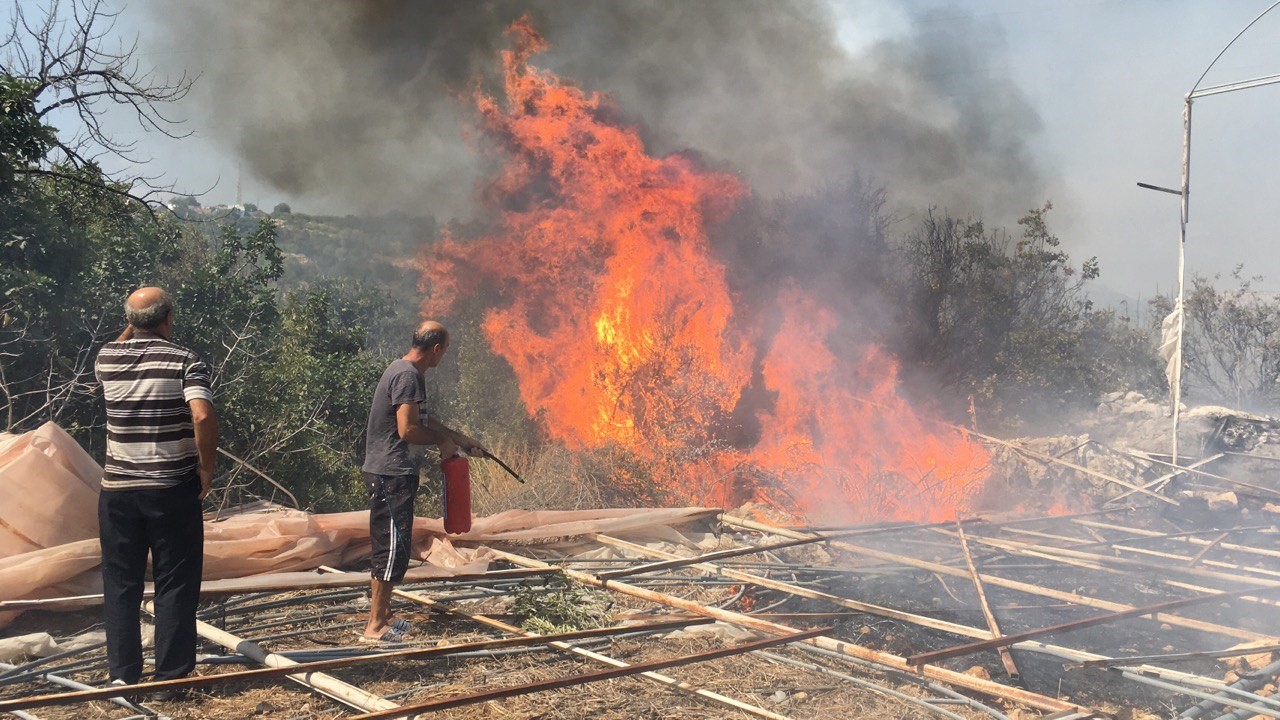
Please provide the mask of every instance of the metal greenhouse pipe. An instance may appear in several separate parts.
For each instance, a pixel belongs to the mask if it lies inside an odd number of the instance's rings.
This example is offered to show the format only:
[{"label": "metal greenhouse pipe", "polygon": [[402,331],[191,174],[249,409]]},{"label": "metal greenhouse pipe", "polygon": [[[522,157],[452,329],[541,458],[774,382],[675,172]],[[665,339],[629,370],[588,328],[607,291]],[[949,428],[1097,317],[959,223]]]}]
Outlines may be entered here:
[{"label": "metal greenhouse pipe", "polygon": [[[645,678],[718,704],[770,720],[792,720],[788,717],[706,689],[694,687],[688,683],[654,671],[640,673]],[[437,609],[442,612],[467,618],[488,626],[518,635],[538,636],[521,628],[491,617],[442,604],[429,597],[397,588],[392,591],[394,595]],[[569,643],[554,641],[547,645],[614,667],[628,667],[628,663]],[[320,570],[327,572],[342,572],[333,568],[321,566]]]},{"label": "metal greenhouse pipe", "polygon": [[[1064,711],[1089,711],[1081,706],[973,676],[933,666],[925,666],[917,670],[922,675],[957,686],[1020,703],[1029,707],[1055,712]],[[742,614],[705,606],[698,603],[618,582],[607,582],[607,588],[630,596],[712,617],[737,625],[776,635],[788,635],[797,631],[793,628]],[[811,644],[862,659],[869,660],[899,670],[912,672],[904,658],[863,647],[850,642],[823,636],[804,641]],[[496,556],[523,567],[555,567],[540,561],[500,550],[494,550]],[[566,577],[597,587],[605,587],[606,583],[593,575],[561,567]]]},{"label": "metal greenhouse pipe", "polygon": [[[363,711],[388,710],[399,706],[376,695],[321,673],[290,675],[289,679],[318,691],[325,695]],[[287,667],[300,664],[280,655],[267,652],[257,645],[198,620],[197,631],[199,635],[228,649],[242,654],[265,666],[272,667]],[[151,603],[147,603],[148,613],[153,610]]]},{"label": "metal greenhouse pipe", "polygon": [[[1118,612],[1134,609],[1134,606],[1040,586],[981,573],[980,577],[987,585],[1016,590],[1030,594],[1064,601],[1083,606]],[[939,574],[967,578],[969,572],[941,564],[922,560],[913,557],[881,551],[851,544],[843,541],[831,541],[832,546],[855,554],[901,563]],[[1236,628],[1191,619],[1176,615],[1161,613],[1154,617],[1154,621],[1163,622],[1175,626],[1249,640],[1271,640],[1272,636]],[[784,536],[803,535],[765,524],[726,515],[722,518],[725,524],[746,529],[774,533]]]}]

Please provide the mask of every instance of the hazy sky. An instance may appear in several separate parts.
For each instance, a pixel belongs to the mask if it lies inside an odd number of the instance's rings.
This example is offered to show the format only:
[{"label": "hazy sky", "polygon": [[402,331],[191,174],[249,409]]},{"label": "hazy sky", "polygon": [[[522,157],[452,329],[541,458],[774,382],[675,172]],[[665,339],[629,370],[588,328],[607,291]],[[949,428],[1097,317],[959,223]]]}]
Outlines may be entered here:
[{"label": "hazy sky", "polygon": [[[1101,262],[1100,299],[1109,299],[1109,289],[1144,299],[1171,288],[1175,279],[1178,198],[1135,187],[1137,180],[1175,188],[1180,182],[1183,98],[1215,56],[1247,23],[1272,4],[1269,0],[971,0],[958,4],[921,0],[832,0],[829,26],[854,59],[875,44],[925,29],[924,37],[973,46],[980,56],[988,46],[1016,88],[1030,105],[1039,123],[1023,124],[1025,145],[1042,177],[1042,202],[1051,201],[1056,208],[1049,221],[1077,262],[1095,254]],[[1201,99],[1194,104],[1192,195],[1187,251],[1189,272],[1228,274],[1237,263],[1267,279],[1259,287],[1280,291],[1280,255],[1272,202],[1280,183],[1280,85]],[[231,148],[228,118],[193,105],[183,109],[194,136],[179,142],[166,141],[121,124],[120,135],[136,140],[155,159],[149,171],[162,171],[186,190],[204,191],[207,203],[234,202],[239,175],[244,200],[269,208],[281,200],[307,212],[344,211],[320,196],[287,192],[256,176]],[[133,3],[123,11],[116,28],[125,36],[142,34],[141,62],[168,73],[184,68],[215,77],[218,59],[264,50],[214,38],[197,49],[152,39],[173,24],[156,22],[158,15],[187,12],[199,3]],[[1280,12],[1277,8],[1254,26],[1220,59],[1202,83],[1203,87],[1280,73]],[[974,20],[953,26],[945,13],[929,19],[928,10],[951,7]],[[465,152],[461,134],[444,127],[437,141],[456,145]],[[957,95],[974,89],[959,67],[954,81]],[[29,11],[43,8],[43,2],[22,0]],[[546,64],[559,73],[552,56]]]},{"label": "hazy sky", "polygon": [[[973,0],[963,5],[976,15],[993,17],[1005,30],[1015,79],[1039,113],[1043,128],[1033,146],[1052,185],[1047,193],[1056,208],[1052,223],[1075,259],[1096,255],[1103,265],[1100,284],[1136,298],[1168,291],[1175,284],[1179,209],[1177,196],[1136,188],[1138,181],[1177,189],[1181,180],[1183,98],[1225,45],[1274,1],[1234,0]],[[1272,211],[1280,188],[1280,84],[1196,100],[1193,111],[1190,221],[1187,233],[1187,272],[1227,275],[1241,263],[1247,274],[1265,275],[1261,288],[1280,291],[1280,237]],[[1277,7],[1241,36],[1203,80],[1201,88],[1280,73],[1280,11]],[[842,14],[853,25],[859,2]],[[909,6],[932,5],[918,0]]]}]

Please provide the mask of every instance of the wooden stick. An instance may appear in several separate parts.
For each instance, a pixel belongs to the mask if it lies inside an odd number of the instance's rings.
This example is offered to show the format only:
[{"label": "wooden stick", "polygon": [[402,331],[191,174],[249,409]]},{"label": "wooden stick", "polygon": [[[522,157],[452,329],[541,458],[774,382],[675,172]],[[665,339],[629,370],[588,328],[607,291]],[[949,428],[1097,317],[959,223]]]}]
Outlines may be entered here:
[{"label": "wooden stick", "polygon": [[[1032,549],[1037,546],[1021,543],[1013,543],[1025,549],[1006,548],[1008,552],[1024,556],[1047,559],[1057,562],[1115,575],[1123,575],[1127,571],[1084,559],[1067,557],[1049,552],[1042,552]],[[1270,639],[1275,636],[1265,636],[1249,631],[1197,621],[1185,621],[1185,627],[1195,627],[1190,623],[1199,623],[1198,629],[1248,640]],[[1162,577],[1155,580],[1161,584],[1175,588],[1191,590],[1200,593],[1221,593],[1221,589],[1180,582],[1169,577]],[[1122,546],[1114,546],[1118,549],[1187,561],[1187,556],[1169,554]],[[1250,595],[1243,595],[1238,598],[1247,602],[1274,606],[1280,605],[1277,601]],[[1228,567],[1275,576],[1275,572],[1236,566],[1216,561],[1206,561],[1206,564]],[[1175,570],[1180,569],[1160,564],[1126,561],[1136,563],[1139,568],[1158,570]],[[1171,624],[1180,624],[1165,617],[1165,621]],[[1117,558],[1117,564],[1122,564],[1125,560]],[[1251,578],[1243,578],[1247,582]],[[986,542],[986,538],[979,541]]]},{"label": "wooden stick", "polygon": [[1280,498],[1280,491],[1214,474],[1188,466],[1182,466],[1175,463],[1147,456],[1121,450],[1115,450],[1117,452],[1175,469],[1177,471],[1193,474],[1225,482],[1231,485],[1244,488],[1268,495],[1274,498]]},{"label": "wooden stick", "polygon": [[[1181,469],[1173,472],[1163,475],[1141,486],[1145,489],[1149,489],[1155,491],[1162,489],[1165,484],[1182,472]],[[1206,465],[1221,458],[1223,454],[1219,453],[1190,464],[1184,467],[1193,469]],[[1136,492],[1131,490],[1106,501],[1106,504],[1120,501]]]},{"label": "wooden stick", "polygon": [[[700,563],[689,567],[703,572],[740,581],[810,599],[819,600],[880,617],[884,617],[961,636],[985,639],[991,637],[989,632],[952,622],[842,597],[769,578],[707,563]],[[593,534],[593,538],[600,543],[635,553],[657,557],[673,557],[671,553],[601,534]]]},{"label": "wooden stick", "polygon": [[[771,589],[778,590],[802,597],[821,600],[864,612],[962,636],[987,639],[1000,636],[998,627],[986,632],[960,624],[832,595],[768,578],[723,568],[709,563],[701,563],[692,567],[712,574],[738,579]],[[669,556],[673,554],[596,533],[593,538],[604,544],[639,553],[654,556]],[[1002,657],[1009,656],[1006,669],[1014,681],[1020,676],[1006,647],[1001,653]],[[754,618],[764,614],[753,614]],[[982,597],[985,605],[985,593]],[[985,606],[984,611],[991,612]]]},{"label": "wooden stick", "polygon": [[[1200,562],[1203,557],[1214,545],[1210,543],[1195,557],[1134,547],[1124,543],[1143,540],[1172,539],[1181,539],[1168,536],[1153,537],[1080,544],[1073,545],[1065,549],[1078,550],[1088,547],[1105,546],[1114,550],[1180,561],[1190,567]],[[1213,560],[1203,560],[1205,565],[1236,571],[1276,577],[1280,577],[1280,572]],[[1007,532],[1015,534],[1028,534],[1043,538],[1072,542],[1076,539],[1047,533],[1033,533],[1015,528],[1002,528]],[[1242,530],[1242,528],[1234,528],[1222,534],[1213,542],[1219,542],[1225,537]],[[1087,565],[1105,572],[1115,573],[1120,572],[1100,565]],[[1045,557],[1039,553],[1025,553],[1037,557]],[[1169,579],[1160,579],[1161,584],[1169,584]]]},{"label": "wooden stick", "polygon": [[[1146,562],[1135,559],[1090,553],[1068,548],[1062,548],[1018,542],[1012,540],[972,536],[976,542],[1015,552],[1027,551],[1037,557],[1056,556],[1086,560],[1105,566],[1137,567],[1160,571],[1175,571],[1189,576],[1242,584],[1249,584],[1257,586],[1268,586],[1274,581],[1266,579],[1231,573],[1224,573],[1198,568]],[[1131,547],[1130,551],[1160,556],[1169,555]],[[1251,571],[1261,574],[1280,575],[1278,572],[1257,569]],[[1186,556],[1177,556],[1176,559],[1186,561]]]},{"label": "wooden stick", "polygon": [[692,557],[681,557],[632,567],[596,573],[597,577],[608,580],[667,569],[677,568],[698,563],[772,551],[792,547],[865,534],[864,529],[828,535],[820,535],[815,537],[794,539],[756,546],[748,546],[715,551]]},{"label": "wooden stick", "polygon": [[[1021,642],[1014,646],[1031,651],[1042,652],[1062,658],[1072,659],[1077,661],[1106,659],[1106,656],[1081,650],[1050,644],[1035,640]],[[1139,672],[1156,676],[1170,678],[1180,682],[1197,683],[1223,683],[1201,676],[1149,665],[1143,665],[1133,668]],[[724,514],[721,519],[727,526],[750,525],[752,530],[768,532],[771,526],[751,521],[742,520]],[[1049,592],[1054,594],[1071,595],[1032,585],[995,578],[1009,584],[1010,589],[1024,590],[1032,594]],[[1122,608],[1132,607],[1080,596],[1074,596],[1093,603],[1101,607],[1111,606]],[[985,636],[991,637],[990,632],[971,627],[970,631],[973,637]],[[997,584],[990,576],[982,575],[987,584]],[[1163,622],[1178,616],[1159,615]],[[786,536],[794,532],[784,530],[774,533]],[[1215,592],[1210,589],[1198,588],[1188,588],[1203,592]],[[836,542],[832,546],[840,547],[848,544]],[[1079,603],[1068,600],[1068,605],[1078,605]],[[1182,619],[1190,625],[1195,622]],[[1257,634],[1240,631],[1241,634]]]},{"label": "wooden stick", "polygon": [[[376,695],[322,673],[313,673],[304,675],[288,675],[289,679],[362,711],[396,708],[398,705]],[[270,667],[291,667],[301,664],[280,655],[268,653],[255,644],[201,621],[196,620],[197,632],[201,636],[235,652],[242,654],[260,664]],[[152,604],[148,601],[146,609],[154,614]]]},{"label": "wooden stick", "polygon": [[[1198,593],[1209,593],[1222,592],[1219,588],[1210,587],[1206,586],[1166,579],[1161,581],[1164,585],[1171,587]],[[1277,607],[1280,607],[1280,602],[1271,599],[1259,597],[1252,595],[1243,595],[1238,598],[1245,601]]]},{"label": "wooden stick", "polygon": [[[988,602],[983,585],[968,545],[962,522],[958,518],[956,522],[957,531],[961,545],[980,604],[989,629],[994,638],[1004,637]],[[1016,681],[1020,679],[1020,673],[1007,646],[1001,646],[997,648],[1002,662],[1011,680]]]},{"label": "wooden stick", "polygon": [[[1082,525],[1107,530],[1115,530],[1151,539],[1170,539],[1188,543],[1202,545],[1211,542],[1194,536],[1215,530],[1190,531],[1179,533],[1166,534],[1134,527],[1120,526],[1103,523],[1079,520],[1072,520]],[[1232,543],[1221,543],[1221,547],[1228,550],[1243,552],[1271,558],[1280,558],[1280,551]],[[1255,526],[1242,528],[1232,528],[1230,532],[1236,532],[1265,529],[1270,526]]]},{"label": "wooden stick", "polygon": [[[1008,512],[982,513],[969,514],[965,516],[967,522],[1000,527],[1048,521],[1057,521],[1070,519],[1132,512],[1135,507],[1118,507],[1068,514],[1052,514],[1033,516]],[[918,523],[906,521],[868,524],[819,526],[807,525],[781,525],[776,527],[782,529],[805,533],[854,531],[870,535],[904,531],[914,531],[924,528],[939,527],[951,525],[952,520],[927,523]]]},{"label": "wooden stick", "polygon": [[[811,599],[817,599],[873,614],[965,637],[988,639],[995,637],[990,631],[961,624],[836,596],[779,581],[705,563],[690,567],[713,575],[737,579],[764,587]],[[1032,641],[1022,643],[1015,646],[1029,651],[1043,652],[1059,658],[1072,658],[1081,661],[1106,658],[1100,655],[1071,648]],[[625,550],[654,557],[669,557],[673,554],[655,548],[597,534],[595,538],[602,543]],[[1153,672],[1160,668],[1142,667],[1142,671]],[[762,612],[750,617],[766,617]]]},{"label": "wooden stick", "polygon": [[289,497],[292,502],[295,509],[302,508],[296,497],[286,488],[246,461],[236,456],[222,448],[218,446],[217,451],[243,466],[268,482]]},{"label": "wooden stick", "polygon": [[1256,460],[1261,460],[1275,462],[1280,462],[1280,458],[1232,451],[1227,451],[1222,454]]},{"label": "wooden stick", "polygon": [[[204,599],[223,595],[265,591],[278,592],[284,591],[369,586],[369,572],[346,572],[344,578],[311,575],[305,580],[270,580],[257,583],[239,584],[228,590],[227,581],[236,579],[206,580],[202,582],[200,596]],[[103,594],[97,594],[51,598],[0,601],[0,612],[15,610],[46,609],[56,607],[98,606],[102,604]],[[548,572],[523,568],[412,579],[405,581],[415,583],[438,582],[445,583],[459,581],[483,579],[514,579],[536,576]],[[144,598],[152,598],[154,593],[152,584],[148,583],[144,590]],[[311,581],[312,577],[324,581]],[[289,573],[295,577],[301,573]]]},{"label": "wooden stick", "polygon": [[1112,658],[1069,663],[1064,664],[1064,669],[1081,669],[1099,667],[1128,666],[1156,662],[1180,662],[1204,659],[1219,659],[1275,652],[1280,651],[1280,644],[1248,648],[1240,648],[1212,651],[1206,651],[1140,656],[1136,656],[1125,658]]}]

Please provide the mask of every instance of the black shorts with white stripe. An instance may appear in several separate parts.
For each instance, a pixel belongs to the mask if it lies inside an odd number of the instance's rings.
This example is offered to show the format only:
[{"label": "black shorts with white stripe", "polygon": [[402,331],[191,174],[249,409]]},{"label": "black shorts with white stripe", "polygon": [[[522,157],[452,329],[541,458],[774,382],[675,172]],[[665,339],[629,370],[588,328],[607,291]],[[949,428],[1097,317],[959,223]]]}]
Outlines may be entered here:
[{"label": "black shorts with white stripe", "polygon": [[413,511],[414,501],[419,484],[418,475],[400,475],[396,476],[380,475],[366,472],[362,474],[368,492],[370,537],[372,547],[371,564],[371,578],[399,584],[407,571],[412,541]]}]

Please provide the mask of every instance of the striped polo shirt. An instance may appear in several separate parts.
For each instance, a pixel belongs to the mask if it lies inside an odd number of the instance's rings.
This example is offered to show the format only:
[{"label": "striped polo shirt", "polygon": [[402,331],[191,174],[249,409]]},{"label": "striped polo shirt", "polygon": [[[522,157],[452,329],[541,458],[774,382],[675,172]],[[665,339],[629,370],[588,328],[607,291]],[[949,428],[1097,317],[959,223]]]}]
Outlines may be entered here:
[{"label": "striped polo shirt", "polygon": [[147,331],[138,331],[131,340],[107,343],[97,355],[95,374],[104,391],[107,416],[107,443],[102,490],[150,489],[171,487],[194,476],[198,466],[198,455],[191,412],[187,402],[196,399],[212,400],[210,367],[194,353]]}]

